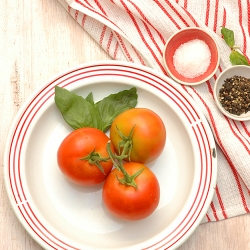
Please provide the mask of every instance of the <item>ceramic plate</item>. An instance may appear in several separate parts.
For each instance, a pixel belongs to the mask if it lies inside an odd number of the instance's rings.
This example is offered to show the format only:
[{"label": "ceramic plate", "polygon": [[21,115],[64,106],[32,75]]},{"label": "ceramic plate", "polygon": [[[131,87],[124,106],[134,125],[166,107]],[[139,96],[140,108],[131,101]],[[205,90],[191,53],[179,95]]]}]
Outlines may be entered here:
[{"label": "ceramic plate", "polygon": [[[208,124],[202,113],[187,93],[176,83],[170,79],[146,67],[124,62],[112,61],[105,61],[81,65],[60,74],[56,76],[33,94],[21,108],[10,130],[6,146],[4,167],[6,188],[13,210],[24,227],[35,240],[45,249],[85,249],[89,250],[98,249],[132,250],[145,249],[170,249],[179,247],[191,234],[199,224],[205,215],[213,196],[217,173],[217,163],[214,139]],[[164,151],[158,159],[148,165],[158,178],[161,190],[161,199],[157,210],[150,216],[144,220],[131,222],[117,219],[111,216],[104,208],[101,197],[102,185],[89,188],[76,186],[65,179],[57,166],[56,157],[57,149],[64,137],[72,131],[61,116],[54,102],[54,88],[56,84],[85,97],[92,90],[96,102],[107,95],[136,86],[138,93],[138,107],[150,108],[161,116],[167,129],[167,143]]]}]

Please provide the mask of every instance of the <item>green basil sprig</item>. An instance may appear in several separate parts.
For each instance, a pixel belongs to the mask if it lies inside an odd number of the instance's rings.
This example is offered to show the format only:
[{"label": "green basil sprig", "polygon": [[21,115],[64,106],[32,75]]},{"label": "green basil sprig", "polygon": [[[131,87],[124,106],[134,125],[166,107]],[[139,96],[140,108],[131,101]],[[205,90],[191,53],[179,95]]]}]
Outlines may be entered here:
[{"label": "green basil sprig", "polygon": [[108,130],[116,116],[128,109],[133,108],[137,105],[137,101],[138,97],[137,93],[137,89],[134,87],[128,90],[124,90],[114,94],[110,94],[110,95],[95,103],[92,92],[90,92],[86,98],[85,98],[58,86],[55,86],[55,102],[65,121],[74,129],[85,127],[93,127],[99,129],[104,132]]},{"label": "green basil sprig", "polygon": [[231,49],[232,50],[231,53],[229,57],[232,64],[233,65],[250,65],[247,58],[241,53],[238,51],[236,51],[240,48],[235,46],[234,32],[231,30],[224,27],[222,27],[221,30],[221,34],[223,35],[223,39],[224,39],[226,43]]}]

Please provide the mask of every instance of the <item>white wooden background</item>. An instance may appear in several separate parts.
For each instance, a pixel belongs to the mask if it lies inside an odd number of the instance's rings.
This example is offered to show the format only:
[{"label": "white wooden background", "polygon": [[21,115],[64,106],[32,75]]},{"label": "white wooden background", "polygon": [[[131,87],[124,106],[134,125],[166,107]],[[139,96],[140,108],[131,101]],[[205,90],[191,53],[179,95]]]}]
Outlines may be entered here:
[{"label": "white wooden background", "polygon": [[[76,23],[56,0],[0,0],[0,113],[1,117],[0,122],[0,159],[1,163],[0,178],[0,250],[40,250],[42,249],[26,232],[20,224],[13,212],[10,205],[5,191],[3,171],[3,154],[5,147],[5,142],[9,128],[20,106],[35,89],[55,74],[70,67],[81,63],[100,60],[110,59],[88,35]],[[193,235],[178,250],[250,250],[250,216],[249,214],[219,222],[200,225]]]}]

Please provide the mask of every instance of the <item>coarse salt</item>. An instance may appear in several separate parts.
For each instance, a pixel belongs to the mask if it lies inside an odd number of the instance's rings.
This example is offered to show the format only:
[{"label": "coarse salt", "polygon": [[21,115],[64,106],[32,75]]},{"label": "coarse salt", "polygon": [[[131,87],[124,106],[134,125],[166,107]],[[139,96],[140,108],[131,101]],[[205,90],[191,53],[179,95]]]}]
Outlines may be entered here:
[{"label": "coarse salt", "polygon": [[199,39],[194,39],[180,45],[175,52],[173,58],[174,67],[178,73],[187,78],[194,78],[199,76],[205,73],[207,70],[210,64],[211,60],[211,53],[209,48],[207,44],[203,41]]}]

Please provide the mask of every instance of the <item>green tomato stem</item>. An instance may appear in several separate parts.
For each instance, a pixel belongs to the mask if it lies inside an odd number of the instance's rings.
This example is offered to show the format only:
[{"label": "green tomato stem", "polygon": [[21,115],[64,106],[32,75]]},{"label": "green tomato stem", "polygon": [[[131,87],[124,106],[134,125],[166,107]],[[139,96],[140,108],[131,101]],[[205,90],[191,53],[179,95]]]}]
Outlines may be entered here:
[{"label": "green tomato stem", "polygon": [[106,175],[102,166],[100,163],[101,162],[106,162],[111,158],[107,157],[101,157],[101,155],[93,150],[90,154],[85,157],[79,159],[81,160],[85,160],[89,162],[91,164],[96,165],[103,174]]},{"label": "green tomato stem", "polygon": [[111,143],[110,140],[107,144],[107,151],[115,167],[120,171],[121,171],[124,176],[124,178],[120,178],[120,180],[116,175],[118,181],[123,185],[132,186],[137,189],[137,182],[136,184],[135,179],[143,170],[143,168],[132,175],[129,175],[125,169],[123,165],[123,160],[127,158],[128,157],[127,152],[130,145],[130,141],[128,141],[125,143],[121,154],[119,155],[114,154],[111,149],[110,144]]},{"label": "green tomato stem", "polygon": [[132,150],[133,144],[132,136],[133,136],[134,129],[136,124],[135,124],[131,130],[128,136],[126,136],[121,132],[117,126],[116,127],[118,133],[122,140],[119,142],[118,146],[118,150],[119,154],[125,154],[129,155],[127,156],[130,162],[130,155]]},{"label": "green tomato stem", "polygon": [[125,143],[124,147],[123,148],[122,153],[119,155],[114,154],[111,149],[110,144],[110,140],[107,145],[107,151],[114,165],[118,170],[122,172],[125,178],[128,182],[130,181],[129,176],[125,169],[124,170],[123,162],[122,164],[123,160],[124,159],[128,157],[128,155],[124,153],[126,152],[129,144],[129,142]]}]

